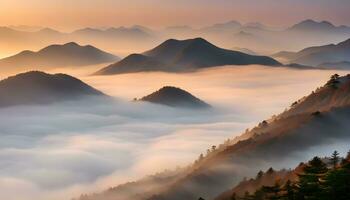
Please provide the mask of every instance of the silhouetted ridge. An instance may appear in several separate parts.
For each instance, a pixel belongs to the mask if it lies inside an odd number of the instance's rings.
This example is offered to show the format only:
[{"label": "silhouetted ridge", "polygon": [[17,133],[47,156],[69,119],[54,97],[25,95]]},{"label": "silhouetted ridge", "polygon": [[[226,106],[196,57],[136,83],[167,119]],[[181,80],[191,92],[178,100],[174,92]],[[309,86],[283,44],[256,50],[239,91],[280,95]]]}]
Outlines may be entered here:
[{"label": "silhouetted ridge", "polygon": [[297,63],[299,64],[312,66],[316,66],[320,65],[324,63],[329,63],[342,62],[346,61],[350,62],[350,39],[346,40],[337,44],[330,44],[322,46],[317,46],[306,48],[298,52],[281,52],[274,55],[274,57],[277,57],[285,59],[293,63]]},{"label": "silhouetted ridge", "polygon": [[197,98],[188,92],[176,87],[166,86],[155,92],[151,94],[140,99],[142,101],[147,101],[153,103],[161,104],[174,107],[178,107],[199,108],[206,108],[210,107],[210,105]]},{"label": "silhouetted ridge", "polygon": [[103,93],[91,87],[78,79],[68,75],[64,74],[55,74],[53,75],[38,71],[32,71],[30,72],[22,73],[5,79],[0,82],[0,107],[19,105],[41,104],[45,104],[63,101],[68,100],[74,100],[89,96],[105,96]]},{"label": "silhouetted ridge", "polygon": [[290,28],[290,30],[303,31],[317,31],[319,30],[328,31],[326,30],[330,31],[336,28],[333,24],[327,21],[323,21],[319,22],[309,19],[307,20],[305,20],[297,24],[296,24]]},{"label": "silhouetted ridge", "polygon": [[[191,71],[203,68],[227,65],[248,65],[252,64],[276,66],[281,64],[272,58],[264,56],[255,56],[246,54],[241,52],[223,49],[216,46],[201,38],[194,38],[196,39],[181,40],[169,39],[153,49],[145,52],[142,54],[157,63],[153,66],[146,65],[144,69],[142,69],[143,63],[142,65],[143,60],[138,63],[133,62],[129,63],[124,60],[114,64],[114,68],[122,67],[122,70],[114,69],[115,70],[109,69],[106,73],[104,69],[100,70],[97,74],[107,75],[112,74],[133,72],[146,71],[151,71],[182,72]],[[111,68],[111,66],[107,66],[107,68]]]},{"label": "silhouetted ridge", "polygon": [[131,54],[122,60],[114,64],[112,64],[94,73],[96,75],[112,74],[127,73],[135,72],[152,71],[158,71],[156,70],[162,71],[162,69],[168,65],[151,57],[146,56],[141,54]]},{"label": "silhouetted ridge", "polygon": [[74,42],[70,42],[62,45],[57,44],[48,46],[42,49],[37,52],[29,51],[24,51],[16,55],[6,58],[0,60],[0,66],[4,69],[11,69],[16,71],[24,69],[45,69],[54,67],[81,66],[91,65],[112,62],[120,59],[118,57],[98,49],[90,45],[85,46],[81,46]]}]

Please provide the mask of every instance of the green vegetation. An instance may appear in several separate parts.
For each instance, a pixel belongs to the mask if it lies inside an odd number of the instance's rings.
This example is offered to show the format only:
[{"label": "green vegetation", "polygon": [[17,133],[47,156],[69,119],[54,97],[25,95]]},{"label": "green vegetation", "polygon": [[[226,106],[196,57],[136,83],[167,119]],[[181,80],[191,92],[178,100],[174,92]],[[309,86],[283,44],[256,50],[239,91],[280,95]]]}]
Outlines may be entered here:
[{"label": "green vegetation", "polygon": [[[275,185],[271,186],[264,186],[259,189],[253,194],[246,193],[243,197],[239,198],[234,194],[232,196],[238,200],[334,200],[350,200],[350,151],[346,158],[341,159],[338,152],[336,150],[329,159],[329,163],[326,163],[323,158],[315,157],[306,164],[303,165],[302,170],[298,175],[298,180],[294,182],[289,180],[283,185],[276,181]],[[257,178],[262,176],[260,171]]]}]

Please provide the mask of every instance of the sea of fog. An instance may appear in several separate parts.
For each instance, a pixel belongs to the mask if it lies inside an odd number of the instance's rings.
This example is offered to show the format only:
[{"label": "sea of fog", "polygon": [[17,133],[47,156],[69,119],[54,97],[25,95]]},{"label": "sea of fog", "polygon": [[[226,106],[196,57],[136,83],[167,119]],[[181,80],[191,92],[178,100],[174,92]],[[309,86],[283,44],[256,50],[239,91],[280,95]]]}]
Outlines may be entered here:
[{"label": "sea of fog", "polygon": [[[185,166],[195,159],[210,146],[219,144],[228,138],[232,138],[265,119],[281,112],[297,99],[309,94],[318,87],[324,84],[335,71],[301,70],[256,66],[233,67],[228,66],[191,73],[176,74],[162,73],[143,73],[106,76],[87,76],[98,67],[75,70],[56,70],[52,72],[64,72],[75,76],[94,87],[115,98],[115,103],[107,104],[97,101],[82,101],[78,103],[69,102],[45,106],[22,106],[0,109],[0,193],[2,199],[15,200],[64,200],[85,193],[97,192],[127,181],[136,180],[146,175],[167,169],[173,169],[177,166]],[[145,103],[134,103],[131,99],[142,97],[166,85],[184,89],[213,106],[213,110],[195,111],[176,109]],[[348,72],[342,71],[338,74],[344,75]]]}]

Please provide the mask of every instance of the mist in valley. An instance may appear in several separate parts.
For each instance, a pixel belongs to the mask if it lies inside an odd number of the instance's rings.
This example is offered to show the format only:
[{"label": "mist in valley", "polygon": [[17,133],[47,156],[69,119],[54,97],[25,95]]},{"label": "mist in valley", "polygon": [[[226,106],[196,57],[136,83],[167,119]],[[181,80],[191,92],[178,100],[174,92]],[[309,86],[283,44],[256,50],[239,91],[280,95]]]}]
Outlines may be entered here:
[{"label": "mist in valley", "polygon": [[[319,86],[324,84],[335,71],[315,70],[296,70],[285,68],[275,68],[259,66],[229,66],[199,71],[194,73],[141,73],[107,76],[90,76],[90,72],[101,66],[91,66],[85,70],[81,69],[54,69],[52,73],[56,70],[73,75],[90,85],[114,98],[112,102],[101,101],[93,98],[41,106],[20,106],[1,108],[0,121],[2,139],[0,143],[0,192],[3,198],[20,200],[41,199],[70,199],[84,193],[99,192],[116,185],[165,170],[188,166],[211,146],[220,144],[228,138],[232,138],[243,133],[245,129],[250,128],[273,115],[281,112],[299,98],[306,95]],[[166,85],[180,87],[210,104],[214,108],[207,110],[191,110],[179,109],[142,102],[133,102],[132,98],[140,98],[153,92]],[[311,149],[310,154],[314,155],[318,149]],[[297,158],[289,163],[300,162]],[[344,70],[339,74],[346,74]]]}]

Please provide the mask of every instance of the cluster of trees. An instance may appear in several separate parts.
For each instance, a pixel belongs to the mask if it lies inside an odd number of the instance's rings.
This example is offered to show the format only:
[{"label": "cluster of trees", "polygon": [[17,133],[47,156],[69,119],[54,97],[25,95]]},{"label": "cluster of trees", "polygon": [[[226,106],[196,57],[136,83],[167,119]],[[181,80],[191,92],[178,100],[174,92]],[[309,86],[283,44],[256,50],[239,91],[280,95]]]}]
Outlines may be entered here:
[{"label": "cluster of trees", "polygon": [[307,163],[303,165],[301,173],[298,173],[298,180],[294,182],[289,180],[283,185],[278,182],[276,182],[274,186],[264,186],[259,189],[253,194],[246,192],[243,197],[238,197],[233,193],[230,200],[334,200],[350,200],[350,151],[345,158],[341,159],[337,151],[335,151],[329,159],[330,163],[326,163],[318,157],[315,157]]},{"label": "cluster of trees", "polygon": [[335,75],[332,75],[330,79],[327,83],[326,85],[330,86],[335,89],[337,89],[337,85],[339,82],[339,78],[341,77],[337,74],[333,74]]},{"label": "cluster of trees", "polygon": [[[350,200],[350,150],[345,158],[339,157],[339,152],[334,151],[331,157],[322,159],[318,157],[315,157],[307,163],[300,163],[297,171],[292,172],[297,174],[297,177],[292,180],[286,179],[282,180],[280,179],[276,180],[275,184],[271,186],[262,186],[253,193],[245,192],[245,194],[239,196],[234,193],[228,198],[224,199],[231,200]],[[255,180],[260,180],[266,173],[259,171]],[[276,172],[271,168],[267,170],[266,175],[271,175]],[[203,198],[199,198],[199,200],[204,200]]]}]

